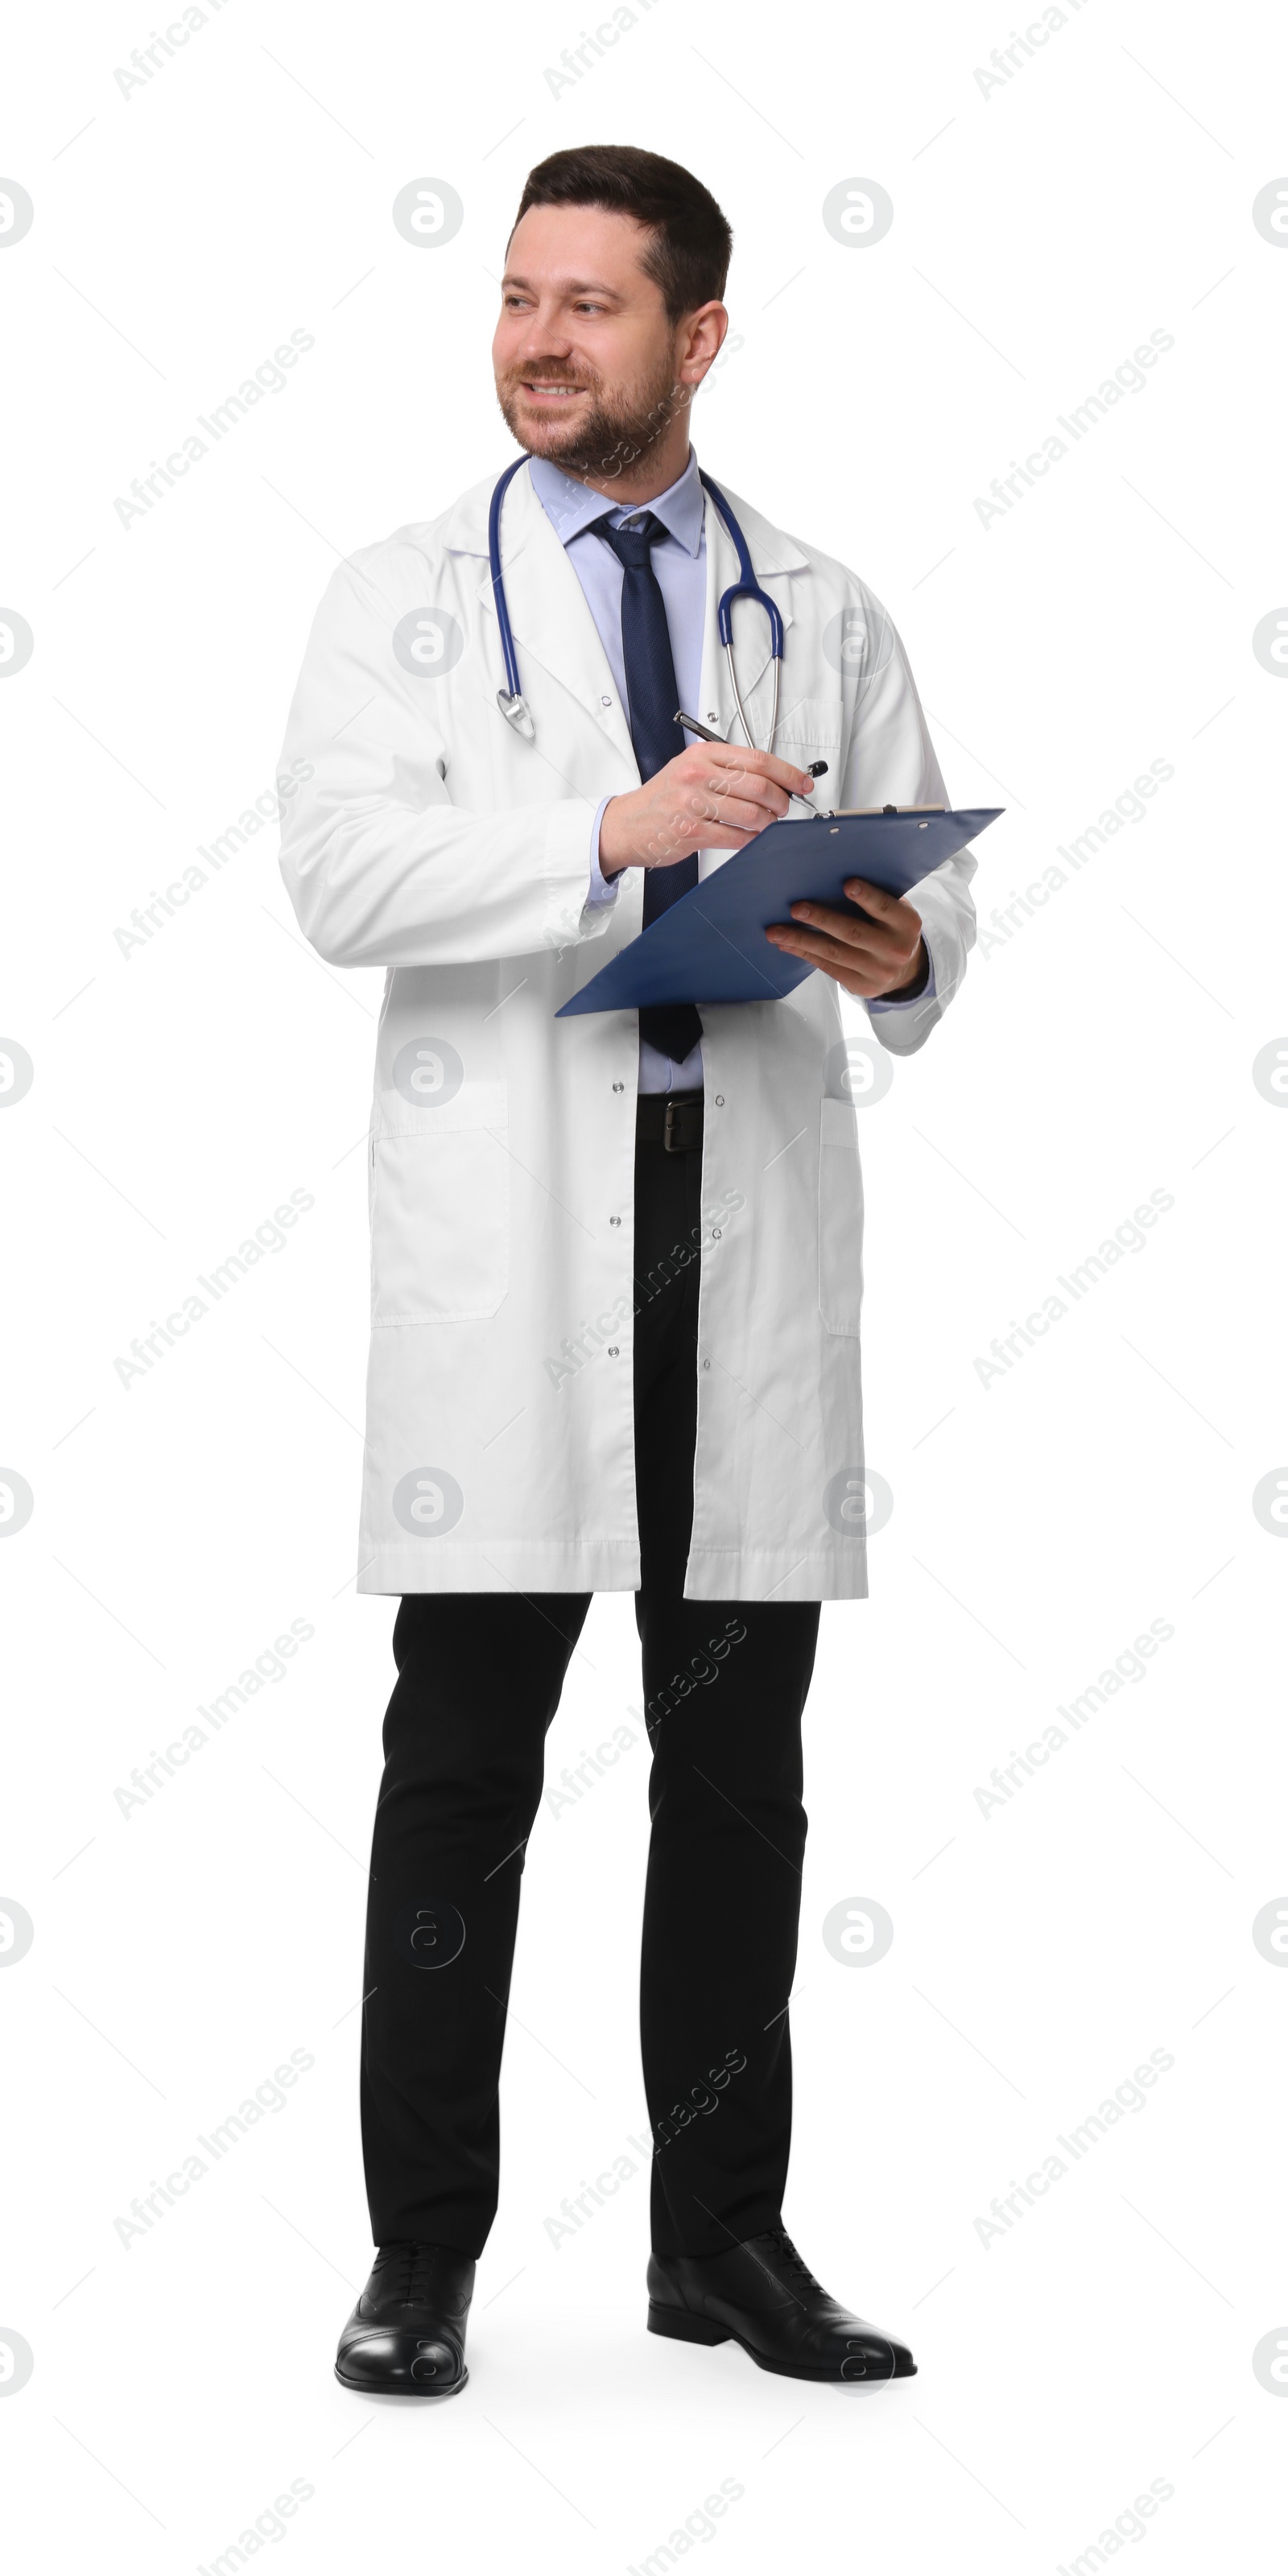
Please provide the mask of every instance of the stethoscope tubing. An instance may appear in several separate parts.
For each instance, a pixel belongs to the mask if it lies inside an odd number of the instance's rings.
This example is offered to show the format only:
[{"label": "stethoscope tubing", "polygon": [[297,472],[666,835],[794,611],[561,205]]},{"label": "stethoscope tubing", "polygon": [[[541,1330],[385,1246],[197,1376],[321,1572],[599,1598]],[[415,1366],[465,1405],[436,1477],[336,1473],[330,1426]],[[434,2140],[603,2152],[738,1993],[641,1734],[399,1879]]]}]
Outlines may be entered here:
[{"label": "stethoscope tubing", "polygon": [[488,532],[489,561],[495,613],[497,617],[510,702],[522,704],[517,661],[505,593],[500,558],[500,535],[501,509],[506,489],[528,458],[521,455],[499,478],[491,495]]},{"label": "stethoscope tubing", "polygon": [[[737,552],[740,578],[725,589],[718,603],[718,635],[724,647],[737,713],[749,747],[755,746],[743,705],[734,662],[732,608],[737,598],[751,598],[763,607],[769,620],[774,677],[773,709],[767,750],[772,751],[777,727],[784,632],[779,608],[758,583],[743,532],[724,494],[709,475],[699,469],[700,480],[719,511]],[[489,567],[507,687],[498,693],[498,703],[508,720],[531,740],[536,731],[520,689],[519,672],[500,559],[501,505],[510,482],[529,458],[520,456],[500,476],[491,495],[488,528]]]}]

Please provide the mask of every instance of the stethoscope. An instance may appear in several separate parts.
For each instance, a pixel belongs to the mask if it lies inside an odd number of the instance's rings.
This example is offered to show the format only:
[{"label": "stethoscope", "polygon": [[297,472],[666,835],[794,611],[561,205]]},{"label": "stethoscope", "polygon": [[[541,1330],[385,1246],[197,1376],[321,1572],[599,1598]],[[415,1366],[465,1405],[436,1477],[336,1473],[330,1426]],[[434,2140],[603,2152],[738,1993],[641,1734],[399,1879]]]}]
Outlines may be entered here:
[{"label": "stethoscope", "polygon": [[[699,469],[701,483],[718,507],[737,552],[740,578],[723,592],[718,604],[718,633],[725,650],[737,713],[749,746],[753,739],[741,698],[734,661],[732,633],[732,606],[740,598],[753,598],[764,608],[769,620],[774,675],[773,708],[766,751],[773,749],[778,717],[780,674],[784,648],[782,619],[778,607],[757,582],[745,537],[725,496],[706,473]],[[528,741],[535,741],[535,727],[529,707],[520,690],[517,659],[505,595],[500,558],[500,519],[504,494],[513,477],[529,459],[522,455],[501,475],[493,491],[489,513],[488,536],[490,574],[508,687],[497,691],[498,706],[512,726]]]}]

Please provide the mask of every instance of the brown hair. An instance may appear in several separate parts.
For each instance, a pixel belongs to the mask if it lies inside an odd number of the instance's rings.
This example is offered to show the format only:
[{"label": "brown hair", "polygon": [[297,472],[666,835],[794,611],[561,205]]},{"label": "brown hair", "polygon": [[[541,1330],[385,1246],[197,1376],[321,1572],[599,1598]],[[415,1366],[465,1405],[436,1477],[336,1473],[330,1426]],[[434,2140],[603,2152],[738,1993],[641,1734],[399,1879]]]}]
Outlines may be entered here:
[{"label": "brown hair", "polygon": [[673,324],[708,300],[722,299],[734,240],[729,223],[710,192],[683,166],[640,148],[628,146],[582,146],[557,152],[530,170],[515,221],[534,205],[590,205],[625,213],[651,233],[640,264],[662,292],[667,317]]}]

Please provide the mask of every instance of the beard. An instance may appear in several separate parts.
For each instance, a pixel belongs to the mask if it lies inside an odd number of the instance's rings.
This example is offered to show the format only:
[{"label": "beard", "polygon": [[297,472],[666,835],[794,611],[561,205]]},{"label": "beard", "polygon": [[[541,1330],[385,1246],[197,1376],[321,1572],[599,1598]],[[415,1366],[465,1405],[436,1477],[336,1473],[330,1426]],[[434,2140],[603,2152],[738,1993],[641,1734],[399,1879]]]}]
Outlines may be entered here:
[{"label": "beard", "polygon": [[[497,385],[498,401],[511,435],[528,453],[546,458],[576,478],[597,479],[629,475],[669,430],[679,411],[688,409],[690,390],[676,384],[670,358],[660,362],[650,377],[626,389],[608,390],[597,376],[574,376],[548,366],[512,372]],[[577,419],[563,423],[557,413],[536,415],[523,406],[523,381],[574,385],[591,397]]]}]

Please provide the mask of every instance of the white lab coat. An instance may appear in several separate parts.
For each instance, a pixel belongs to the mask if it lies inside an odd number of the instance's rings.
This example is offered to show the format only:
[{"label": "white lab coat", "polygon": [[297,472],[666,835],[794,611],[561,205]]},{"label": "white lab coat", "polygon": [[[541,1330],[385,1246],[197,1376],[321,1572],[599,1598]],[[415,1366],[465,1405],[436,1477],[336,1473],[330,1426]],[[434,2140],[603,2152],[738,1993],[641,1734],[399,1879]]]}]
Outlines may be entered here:
[{"label": "white lab coat", "polygon": [[[503,570],[520,671],[537,738],[525,742],[497,709],[503,669],[487,559],[489,476],[438,517],[354,554],[332,577],[312,629],[281,757],[311,769],[283,822],[281,871],[304,934],[330,964],[386,967],[368,1153],[372,1249],[372,1324],[358,1584],[363,1592],[633,1590],[640,1574],[633,1466],[632,1282],[637,1016],[626,1011],[556,1020],[556,1008],[641,928],[643,872],[627,870],[615,905],[586,909],[591,821],[600,797],[639,785],[626,717],[574,569],[523,471],[503,505]],[[803,1601],[866,1595],[859,1343],[863,1208],[856,1110],[847,1098],[837,986],[815,973],[784,1001],[704,1010],[705,1131],[694,1512],[685,1588],[690,1599]],[[798,763],[829,762],[820,800],[845,808],[947,801],[912,679],[886,613],[845,567],[779,531],[732,493],[756,569],[786,626],[777,750]],[[918,1049],[959,985],[974,936],[969,854],[940,867],[915,895],[934,967],[934,998],[871,1021],[882,1046],[899,1055]],[[733,739],[737,722],[715,618],[718,594],[738,576],[732,541],[706,499],[707,607],[699,713]],[[757,741],[765,740],[772,684],[764,610],[736,610],[740,684]],[[867,645],[845,662],[823,650],[824,630],[845,610],[860,612]],[[729,854],[702,853],[703,876]]]}]

